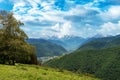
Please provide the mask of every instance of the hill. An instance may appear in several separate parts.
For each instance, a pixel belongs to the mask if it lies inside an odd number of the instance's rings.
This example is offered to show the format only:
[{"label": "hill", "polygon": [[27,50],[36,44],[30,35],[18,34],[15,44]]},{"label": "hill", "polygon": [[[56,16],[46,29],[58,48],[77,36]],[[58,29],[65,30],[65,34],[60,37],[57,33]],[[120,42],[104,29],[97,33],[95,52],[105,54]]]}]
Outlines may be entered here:
[{"label": "hill", "polygon": [[113,36],[100,38],[94,38],[90,39],[82,45],[79,49],[98,49],[111,47],[120,46],[120,35],[116,35],[118,36]]},{"label": "hill", "polygon": [[36,47],[37,57],[41,57],[50,56],[58,56],[64,54],[66,52],[67,52],[63,47],[54,43],[52,43],[46,40],[42,39],[31,39],[33,38],[29,39],[26,41]]},{"label": "hill", "polygon": [[108,37],[95,39],[91,41],[86,43],[79,48],[79,49],[75,51],[70,54],[68,54],[62,57],[56,58],[47,62],[45,65],[49,66],[54,67],[65,69],[76,72],[81,73],[87,73],[96,75],[98,77],[102,78],[104,80],[120,80],[119,73],[120,75],[120,38],[119,36],[115,36],[113,37]]},{"label": "hill", "polygon": [[0,63],[0,80],[98,80],[100,79],[89,77],[90,76],[81,75],[83,74],[79,75],[68,71],[63,70],[65,71],[56,70],[51,68],[43,67],[32,65],[30,65],[18,64],[14,66],[2,65]]}]

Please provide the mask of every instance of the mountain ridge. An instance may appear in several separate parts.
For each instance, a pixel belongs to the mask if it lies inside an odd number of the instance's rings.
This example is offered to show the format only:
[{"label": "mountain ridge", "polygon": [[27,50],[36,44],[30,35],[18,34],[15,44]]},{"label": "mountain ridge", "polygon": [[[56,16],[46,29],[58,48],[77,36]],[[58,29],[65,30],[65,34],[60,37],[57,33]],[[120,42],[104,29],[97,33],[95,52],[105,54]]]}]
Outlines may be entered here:
[{"label": "mountain ridge", "polygon": [[116,35],[118,36],[113,36],[100,38],[96,38],[84,44],[79,48],[75,51],[71,53],[64,56],[53,59],[45,63],[44,65],[52,67],[65,69],[79,73],[86,73],[93,74],[98,77],[103,79],[104,80],[120,80],[120,75],[119,77],[120,71],[120,35]]},{"label": "mountain ridge", "polygon": [[42,39],[37,39],[31,38],[27,40],[27,42],[36,47],[37,55],[37,57],[41,57],[52,56],[58,56],[62,55],[67,52],[66,49],[65,49],[61,46],[54,43],[52,43],[46,40]]}]

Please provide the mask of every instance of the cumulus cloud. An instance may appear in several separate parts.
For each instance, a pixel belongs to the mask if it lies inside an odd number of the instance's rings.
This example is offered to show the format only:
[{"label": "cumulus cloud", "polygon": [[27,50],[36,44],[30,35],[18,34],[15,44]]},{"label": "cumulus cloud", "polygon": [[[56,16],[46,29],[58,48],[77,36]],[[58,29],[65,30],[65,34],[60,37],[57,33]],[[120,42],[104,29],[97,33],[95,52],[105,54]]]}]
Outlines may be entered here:
[{"label": "cumulus cloud", "polygon": [[42,35],[53,36],[61,38],[65,36],[65,35],[69,35],[72,34],[71,30],[72,32],[72,28],[71,23],[67,22],[62,24],[58,23],[51,27],[41,30],[41,34],[42,33],[44,34]]},{"label": "cumulus cloud", "polygon": [[[12,1],[14,5],[12,10],[15,14],[13,15],[19,20],[20,20],[25,23],[25,26],[21,28],[30,36],[28,37],[37,37],[35,38],[53,36],[57,36],[60,38],[65,36],[66,35],[72,35],[84,37],[89,37],[100,33],[101,34],[108,35],[110,31],[112,35],[113,34],[117,34],[119,29],[119,25],[120,23],[118,22],[120,18],[120,6],[116,5],[113,5],[106,8],[103,8],[105,10],[101,10],[103,9],[99,5],[107,3],[109,3],[109,1],[105,0],[18,0],[20,1],[15,0],[11,0],[11,3]],[[115,2],[116,4],[118,0],[115,0]],[[112,30],[110,30],[109,31],[110,26]],[[114,23],[117,22],[119,23]],[[111,31],[113,30],[114,32]],[[110,0],[112,1],[114,0]],[[107,27],[108,25],[109,27]],[[115,27],[116,26],[118,27]]]},{"label": "cumulus cloud", "polygon": [[111,21],[120,19],[120,6],[111,6],[107,11],[106,9],[103,13],[102,11],[100,15],[101,16],[103,20],[107,21]]},{"label": "cumulus cloud", "polygon": [[119,23],[116,23],[108,22],[100,26],[102,27],[98,30],[97,29],[98,33],[100,33],[105,36],[112,35],[116,35],[120,34],[120,21],[117,22]]}]

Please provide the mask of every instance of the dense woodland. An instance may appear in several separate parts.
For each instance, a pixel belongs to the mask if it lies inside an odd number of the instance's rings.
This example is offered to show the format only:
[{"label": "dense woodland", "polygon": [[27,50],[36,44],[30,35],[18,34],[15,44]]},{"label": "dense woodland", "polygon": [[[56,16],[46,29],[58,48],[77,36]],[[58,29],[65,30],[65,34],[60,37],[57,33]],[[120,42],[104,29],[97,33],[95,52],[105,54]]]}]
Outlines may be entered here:
[{"label": "dense woodland", "polygon": [[120,75],[119,77],[120,73],[120,36],[116,36],[114,37],[110,37],[95,39],[91,41],[86,43],[77,50],[73,52],[72,53],[59,58],[54,59],[49,61],[44,64],[45,65],[56,68],[65,69],[75,72],[82,74],[81,73],[87,74],[85,73],[89,74],[93,74],[97,77],[102,78],[104,80],[120,80]]},{"label": "dense woodland", "polygon": [[27,43],[26,41],[28,38],[28,37],[22,29],[20,29],[20,26],[24,25],[23,23],[19,21],[14,17],[12,12],[2,11],[0,11],[0,63],[5,64],[10,64],[14,65],[16,63],[14,62],[23,63],[36,64],[37,62],[36,56],[35,47]]}]

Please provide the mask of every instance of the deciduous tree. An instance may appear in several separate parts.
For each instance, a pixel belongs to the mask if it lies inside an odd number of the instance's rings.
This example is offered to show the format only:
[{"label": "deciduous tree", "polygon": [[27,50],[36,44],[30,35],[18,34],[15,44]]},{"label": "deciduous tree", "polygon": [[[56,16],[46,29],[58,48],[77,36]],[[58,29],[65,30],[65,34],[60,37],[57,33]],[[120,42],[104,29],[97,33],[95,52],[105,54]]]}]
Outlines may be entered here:
[{"label": "deciduous tree", "polygon": [[14,65],[16,60],[16,62],[19,62],[24,63],[28,63],[32,62],[31,59],[32,59],[31,55],[34,55],[35,57],[35,51],[34,47],[27,43],[26,40],[27,38],[28,40],[28,37],[22,29],[20,29],[20,26],[24,25],[23,23],[19,21],[14,17],[12,12],[2,11],[0,11],[0,63],[1,61],[4,65],[7,61],[9,64],[13,64]]}]

